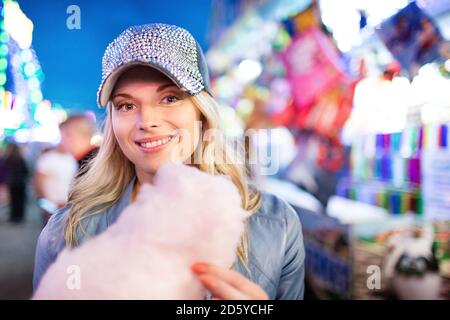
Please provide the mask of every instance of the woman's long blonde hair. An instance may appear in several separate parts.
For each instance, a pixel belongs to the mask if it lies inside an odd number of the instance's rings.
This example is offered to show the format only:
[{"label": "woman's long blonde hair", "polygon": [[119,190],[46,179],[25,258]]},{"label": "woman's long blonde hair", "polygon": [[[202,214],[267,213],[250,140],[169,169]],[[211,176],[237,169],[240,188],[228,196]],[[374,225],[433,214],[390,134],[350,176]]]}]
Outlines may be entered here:
[{"label": "woman's long blonde hair", "polygon": [[[67,245],[72,247],[78,245],[77,233],[79,229],[83,231],[81,221],[85,217],[97,214],[114,205],[119,199],[135,173],[134,165],[125,157],[118,144],[113,132],[112,125],[111,104],[109,104],[103,131],[104,137],[96,157],[90,161],[83,171],[75,180],[69,195],[68,207],[69,213],[64,232],[64,237]],[[196,160],[197,166],[200,170],[213,175],[224,175],[229,176],[239,191],[242,201],[242,207],[252,214],[258,210],[261,204],[261,194],[250,184],[248,168],[245,163],[245,152],[232,152],[231,146],[226,143],[223,134],[215,134],[214,139],[203,140],[199,145],[200,150],[194,153],[201,158]],[[203,91],[199,94],[190,98],[194,104],[201,111],[203,132],[210,129],[221,133],[219,110],[217,103],[210,95]],[[247,269],[248,259],[248,232],[247,227],[237,249],[238,257]],[[219,162],[218,154],[221,158]]]}]

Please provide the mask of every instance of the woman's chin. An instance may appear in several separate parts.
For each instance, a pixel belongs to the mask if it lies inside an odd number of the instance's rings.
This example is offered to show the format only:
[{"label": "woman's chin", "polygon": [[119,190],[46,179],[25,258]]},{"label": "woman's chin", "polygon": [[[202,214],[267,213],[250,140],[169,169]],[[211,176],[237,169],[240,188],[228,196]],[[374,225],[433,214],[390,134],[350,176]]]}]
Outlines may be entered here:
[{"label": "woman's chin", "polygon": [[159,156],[153,156],[151,160],[150,159],[146,159],[142,157],[137,157],[136,161],[132,161],[134,164],[137,173],[145,173],[145,175],[154,175],[158,171],[160,167],[167,163],[175,163],[179,164],[182,163],[186,164],[190,164],[190,158],[191,157],[187,156],[185,161],[182,160],[183,157],[181,157],[178,155],[168,153],[170,154],[162,154]]},{"label": "woman's chin", "polygon": [[162,160],[164,161],[159,161],[156,163],[141,165],[136,165],[135,164],[136,172],[140,173],[139,172],[145,173],[145,175],[152,176],[157,173],[157,172],[161,166],[168,162],[171,162],[171,160]]}]

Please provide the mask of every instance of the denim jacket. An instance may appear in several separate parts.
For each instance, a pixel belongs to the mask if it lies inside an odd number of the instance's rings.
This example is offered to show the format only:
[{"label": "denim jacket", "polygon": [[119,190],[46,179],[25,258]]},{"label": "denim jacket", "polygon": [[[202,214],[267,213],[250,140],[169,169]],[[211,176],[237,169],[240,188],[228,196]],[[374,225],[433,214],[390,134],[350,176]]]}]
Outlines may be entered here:
[{"label": "denim jacket", "polygon": [[[248,267],[250,271],[250,276],[238,258],[233,268],[263,288],[268,295],[270,299],[287,299],[292,300],[303,299],[304,291],[304,267],[305,253],[301,225],[297,214],[291,206],[276,196],[268,193],[262,193],[262,204],[260,209],[248,218],[249,236],[249,256]],[[55,261],[58,255],[65,247],[63,232],[68,209],[64,208],[53,215],[41,233],[37,243],[33,281],[33,286],[35,291],[47,268]],[[133,179],[128,185],[119,200],[111,207],[100,213],[82,219],[83,227],[87,235],[92,236],[98,235],[115,222],[120,214],[130,203]],[[81,232],[78,236],[79,245],[88,238]]]}]

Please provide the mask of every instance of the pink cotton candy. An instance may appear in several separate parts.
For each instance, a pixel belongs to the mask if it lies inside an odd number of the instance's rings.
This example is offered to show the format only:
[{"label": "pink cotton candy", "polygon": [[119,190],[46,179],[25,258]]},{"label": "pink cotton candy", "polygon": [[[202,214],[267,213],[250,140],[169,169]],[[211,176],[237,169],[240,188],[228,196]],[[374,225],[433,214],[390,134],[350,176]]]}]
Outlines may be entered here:
[{"label": "pink cotton candy", "polygon": [[237,189],[228,177],[212,176],[189,166],[168,163],[161,167],[156,176],[152,185],[146,184],[142,186],[135,202],[126,208],[117,221],[104,232],[72,250],[65,249],[43,277],[33,299],[202,299],[206,292],[191,270],[191,265],[196,262],[208,262],[229,268],[236,259],[236,249],[244,228],[244,221],[248,214],[242,207],[241,199]]}]

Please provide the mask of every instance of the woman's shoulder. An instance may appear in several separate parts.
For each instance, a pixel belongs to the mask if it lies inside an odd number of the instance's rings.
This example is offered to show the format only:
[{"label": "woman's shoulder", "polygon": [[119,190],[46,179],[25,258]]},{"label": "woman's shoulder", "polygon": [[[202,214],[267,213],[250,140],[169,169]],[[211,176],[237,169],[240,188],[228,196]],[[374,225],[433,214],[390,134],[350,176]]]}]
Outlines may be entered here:
[{"label": "woman's shoulder", "polygon": [[248,222],[251,234],[255,237],[262,241],[262,238],[271,238],[263,240],[274,241],[275,237],[282,241],[294,241],[298,236],[302,237],[302,228],[299,216],[296,210],[284,199],[272,193],[261,191],[261,204],[258,210],[248,218]]},{"label": "woman's shoulder", "polygon": [[65,248],[66,244],[64,238],[64,227],[68,212],[68,208],[62,208],[52,215],[47,223],[41,232],[37,241],[36,249],[35,262],[33,277],[33,288],[36,289],[39,283],[41,278],[50,265],[55,261],[59,253]]},{"label": "woman's shoulder", "polygon": [[277,221],[284,224],[298,224],[300,227],[300,222],[299,217],[297,213],[293,207],[286,201],[275,194],[264,191],[260,191],[261,197],[261,205],[259,209],[250,217],[250,222],[254,221],[267,220]]},{"label": "woman's shoulder", "polygon": [[[41,233],[40,240],[46,243],[51,252],[58,254],[66,245],[64,234],[67,223],[70,213],[70,207],[67,206],[59,210],[51,216]],[[77,243],[79,244],[89,237],[94,236],[107,228],[106,217],[106,211],[91,215],[87,215],[81,218],[80,223],[81,223],[81,227],[77,229]]]},{"label": "woman's shoulder", "polygon": [[249,265],[252,276],[252,280],[261,285],[273,300],[280,294],[279,283],[283,272],[293,256],[304,257],[302,230],[300,220],[294,208],[283,199],[274,194],[266,192],[261,192],[261,206],[254,214],[249,217],[249,239],[250,243],[249,258]]},{"label": "woman's shoulder", "polygon": [[44,243],[47,249],[54,254],[56,254],[63,249],[65,245],[64,236],[64,230],[69,211],[69,207],[65,207],[60,209],[55,213],[51,216],[47,223],[41,232],[39,239],[39,242]]}]

